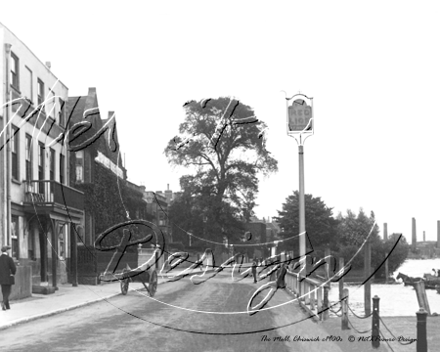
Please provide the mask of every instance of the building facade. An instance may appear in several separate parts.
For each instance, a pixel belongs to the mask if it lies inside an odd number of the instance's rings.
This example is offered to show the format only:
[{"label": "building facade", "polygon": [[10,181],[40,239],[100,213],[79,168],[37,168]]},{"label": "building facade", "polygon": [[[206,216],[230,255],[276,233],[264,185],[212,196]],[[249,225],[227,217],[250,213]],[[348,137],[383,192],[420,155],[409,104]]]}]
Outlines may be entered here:
[{"label": "building facade", "polygon": [[[101,117],[96,89],[90,87],[86,96],[69,97],[68,104],[70,130],[75,131],[78,125],[78,133],[72,132],[69,137],[70,147],[70,178],[73,185],[84,192],[84,220],[78,232],[78,280],[80,284],[98,284],[100,276],[106,269],[113,253],[98,250],[95,245],[97,237],[116,225],[137,219],[149,220],[153,219],[148,213],[147,203],[144,199],[144,187],[135,184],[127,180],[127,172],[122,162],[114,112],[109,112],[106,120]],[[122,239],[123,232],[121,228],[109,234],[103,242],[103,247],[119,244]],[[149,230],[141,226],[131,226],[132,240],[143,238]],[[137,266],[136,248],[129,247],[130,254],[125,253],[123,257],[130,257],[130,266]],[[85,131],[81,130],[82,126],[87,126]],[[121,269],[120,265],[115,270]]]},{"label": "building facade", "polygon": [[64,140],[67,130],[66,103],[68,99],[68,88],[52,73],[50,63],[43,63],[10,31],[0,24],[0,42],[3,50],[0,60],[2,85],[0,85],[1,121],[1,148],[0,154],[1,176],[1,233],[0,244],[12,246],[12,257],[22,265],[32,266],[32,285],[52,283],[56,288],[58,282],[63,283],[68,282],[72,255],[72,244],[76,226],[83,221],[83,193],[71,187],[69,180],[69,154]]}]

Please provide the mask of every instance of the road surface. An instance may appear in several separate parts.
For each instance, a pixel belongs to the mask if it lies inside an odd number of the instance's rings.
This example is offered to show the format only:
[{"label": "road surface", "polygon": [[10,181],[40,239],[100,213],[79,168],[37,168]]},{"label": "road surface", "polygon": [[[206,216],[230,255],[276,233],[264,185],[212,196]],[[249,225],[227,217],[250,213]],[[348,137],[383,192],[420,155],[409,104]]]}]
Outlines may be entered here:
[{"label": "road surface", "polygon": [[[224,272],[199,285],[194,285],[188,278],[159,285],[155,298],[148,297],[145,291],[137,292],[130,292],[125,296],[120,295],[111,299],[60,314],[13,327],[1,332],[0,351],[54,352],[95,351],[260,351],[312,351],[316,350],[341,351],[331,343],[292,342],[293,336],[312,337],[320,336],[322,340],[326,334],[320,330],[319,325],[308,319],[302,322],[304,315],[297,307],[297,303],[288,304],[278,308],[262,311],[250,316],[246,311],[247,303],[254,292],[262,283],[256,284],[249,278],[233,283],[229,272]],[[271,306],[288,301],[289,297],[285,292],[277,292],[270,303]],[[288,336],[290,341],[281,341]]]}]

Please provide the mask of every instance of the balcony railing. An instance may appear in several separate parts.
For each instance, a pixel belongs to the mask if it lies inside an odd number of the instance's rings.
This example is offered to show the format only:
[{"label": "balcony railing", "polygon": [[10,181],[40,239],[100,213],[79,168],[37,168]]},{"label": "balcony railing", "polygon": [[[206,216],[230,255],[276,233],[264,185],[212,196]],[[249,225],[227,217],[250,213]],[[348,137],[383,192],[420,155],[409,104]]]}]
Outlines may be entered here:
[{"label": "balcony railing", "polygon": [[42,206],[52,206],[56,204],[80,210],[84,210],[84,193],[80,191],[54,181],[47,180],[37,181],[25,181],[25,198],[24,203]]}]

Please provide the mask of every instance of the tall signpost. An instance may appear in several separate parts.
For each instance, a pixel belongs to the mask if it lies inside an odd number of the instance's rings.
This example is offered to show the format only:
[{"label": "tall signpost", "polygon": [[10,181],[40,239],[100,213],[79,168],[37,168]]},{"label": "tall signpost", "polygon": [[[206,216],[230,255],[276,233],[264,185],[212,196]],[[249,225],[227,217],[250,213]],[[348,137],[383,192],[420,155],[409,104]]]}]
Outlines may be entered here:
[{"label": "tall signpost", "polygon": [[310,98],[303,94],[299,93],[289,98],[286,97],[286,102],[287,118],[286,120],[287,134],[295,139],[298,145],[299,163],[299,229],[300,241],[299,252],[301,260],[306,254],[306,228],[305,224],[304,175],[304,141],[310,136],[314,134],[313,107],[313,98]]}]

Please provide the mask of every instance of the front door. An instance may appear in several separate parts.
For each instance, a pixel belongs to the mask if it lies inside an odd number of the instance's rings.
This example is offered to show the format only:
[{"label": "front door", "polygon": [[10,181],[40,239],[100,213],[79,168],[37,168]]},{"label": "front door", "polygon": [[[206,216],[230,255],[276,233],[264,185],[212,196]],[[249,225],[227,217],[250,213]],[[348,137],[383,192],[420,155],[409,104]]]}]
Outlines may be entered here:
[{"label": "front door", "polygon": [[41,282],[46,282],[48,281],[47,272],[47,240],[46,233],[40,229],[39,233],[40,251],[40,257],[41,263],[40,268]]}]

